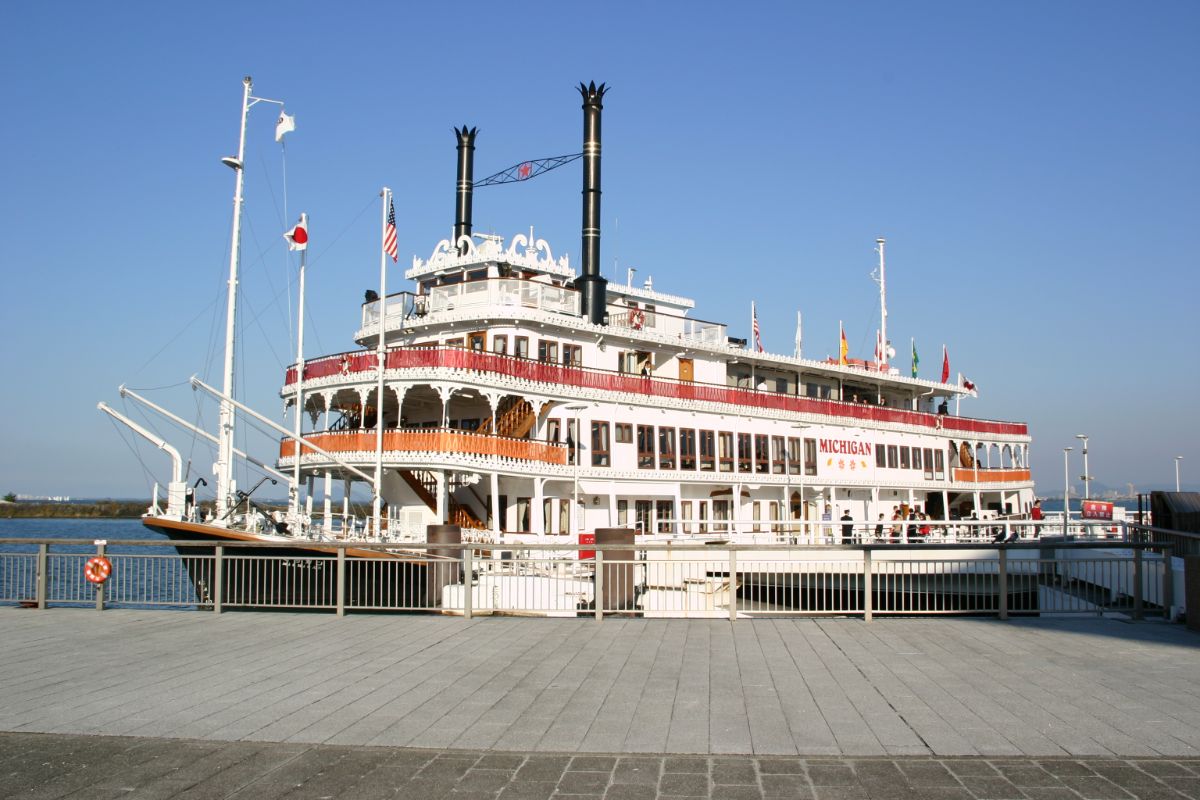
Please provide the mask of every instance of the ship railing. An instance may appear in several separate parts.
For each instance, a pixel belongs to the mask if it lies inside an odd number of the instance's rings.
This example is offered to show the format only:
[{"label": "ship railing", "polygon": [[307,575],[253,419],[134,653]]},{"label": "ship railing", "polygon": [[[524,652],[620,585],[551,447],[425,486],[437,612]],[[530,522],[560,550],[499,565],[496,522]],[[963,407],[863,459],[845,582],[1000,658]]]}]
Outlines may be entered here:
[{"label": "ship railing", "polygon": [[[1183,604],[1182,568],[1168,539],[1142,536],[1126,541],[1037,540],[851,544],[747,541],[732,535],[663,540],[647,536],[622,545],[576,544],[570,541],[439,544],[334,541],[299,543],[185,541],[102,541],[26,538],[0,540],[0,602],[34,606],[157,607],[218,612],[234,609],[308,609],[344,613],[371,610],[416,611],[457,615],[495,614],[742,618],[754,616],[969,614],[997,616],[1072,613],[1125,615],[1135,619],[1151,614],[1173,619]],[[94,556],[107,557],[113,568],[106,583],[90,584],[84,578],[84,565]]]},{"label": "ship railing", "polygon": [[[714,384],[655,375],[646,376],[455,347],[422,345],[390,349],[386,357],[386,369],[443,368],[489,373],[532,382],[659,397],[751,407],[880,423],[901,424],[938,431],[957,439],[966,434],[1027,435],[1026,424],[937,414],[720,384]],[[375,352],[360,350],[319,357],[305,364],[305,380],[374,371],[378,362]],[[288,386],[296,380],[295,367],[286,371],[285,382]]]}]

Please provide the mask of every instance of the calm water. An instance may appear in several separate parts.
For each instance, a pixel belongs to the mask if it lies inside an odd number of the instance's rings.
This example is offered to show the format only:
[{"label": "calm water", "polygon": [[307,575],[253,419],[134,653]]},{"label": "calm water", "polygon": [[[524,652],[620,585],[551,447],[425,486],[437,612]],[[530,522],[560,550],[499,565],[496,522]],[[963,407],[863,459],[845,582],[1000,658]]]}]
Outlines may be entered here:
[{"label": "calm water", "polygon": [[[106,554],[116,556],[128,554],[170,556],[166,558],[140,562],[135,579],[137,597],[157,603],[184,601],[177,608],[194,607],[194,592],[173,549],[123,546],[122,541],[168,541],[166,537],[144,527],[140,520],[40,519],[0,519],[0,539],[106,540]],[[64,598],[57,605],[85,604],[94,591],[82,578],[83,555],[95,553],[96,545],[55,545],[51,544],[49,595],[51,599]],[[36,544],[0,544],[0,602],[12,602],[33,597],[32,570],[28,560],[12,555],[36,553]],[[79,558],[55,559],[58,554],[81,554]],[[119,606],[130,607],[138,604],[115,602]]]}]

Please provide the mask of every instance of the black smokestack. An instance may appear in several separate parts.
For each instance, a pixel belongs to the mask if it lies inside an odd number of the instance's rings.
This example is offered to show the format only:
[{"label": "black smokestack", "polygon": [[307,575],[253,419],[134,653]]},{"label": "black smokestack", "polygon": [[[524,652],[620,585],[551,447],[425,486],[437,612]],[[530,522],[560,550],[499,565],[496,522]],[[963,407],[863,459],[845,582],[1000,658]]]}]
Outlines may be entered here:
[{"label": "black smokestack", "polygon": [[[454,230],[454,243],[456,247],[460,237],[470,235],[472,230],[473,161],[474,141],[478,129],[464,126],[460,129],[455,129],[458,157],[456,200],[456,212]],[[459,249],[460,254],[465,253],[465,246]]]},{"label": "black smokestack", "polygon": [[605,325],[607,294],[607,280],[600,275],[601,151],[601,122],[602,100],[607,88],[603,83],[598,87],[593,83],[586,85],[581,83],[578,88],[583,98],[584,123],[582,213],[582,274],[576,281],[581,300],[580,312],[594,324]]}]

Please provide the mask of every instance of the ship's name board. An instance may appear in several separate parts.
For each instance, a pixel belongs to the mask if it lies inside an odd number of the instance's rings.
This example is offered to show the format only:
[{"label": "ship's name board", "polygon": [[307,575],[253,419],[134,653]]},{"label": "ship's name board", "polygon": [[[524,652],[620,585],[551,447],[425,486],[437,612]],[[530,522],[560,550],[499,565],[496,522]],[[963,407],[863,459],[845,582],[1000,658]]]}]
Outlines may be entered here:
[{"label": "ship's name board", "polygon": [[872,456],[872,443],[853,440],[825,439],[819,439],[819,452],[824,453],[867,456]]}]

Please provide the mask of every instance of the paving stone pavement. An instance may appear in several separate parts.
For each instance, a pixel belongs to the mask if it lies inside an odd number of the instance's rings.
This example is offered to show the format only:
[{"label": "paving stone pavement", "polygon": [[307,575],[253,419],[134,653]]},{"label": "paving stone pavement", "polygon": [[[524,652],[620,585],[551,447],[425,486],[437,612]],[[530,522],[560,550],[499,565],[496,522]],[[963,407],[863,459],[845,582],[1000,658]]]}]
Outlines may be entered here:
[{"label": "paving stone pavement", "polygon": [[7,798],[175,798],[191,800],[222,798],[317,800],[326,798],[439,800],[534,800],[600,798],[611,800],[805,798],[815,800],[858,798],[955,800],[1121,798],[1200,798],[1200,759],[1046,758],[835,758],[520,754],[496,752],[69,735],[71,734],[0,734],[0,796]]},{"label": "paving stone pavement", "polygon": [[0,798],[15,797],[558,797],[898,797],[1200,797],[1200,637],[1180,626],[1096,618],[998,620],[953,618],[899,619],[608,620],[304,614],[0,608],[0,733]]}]

